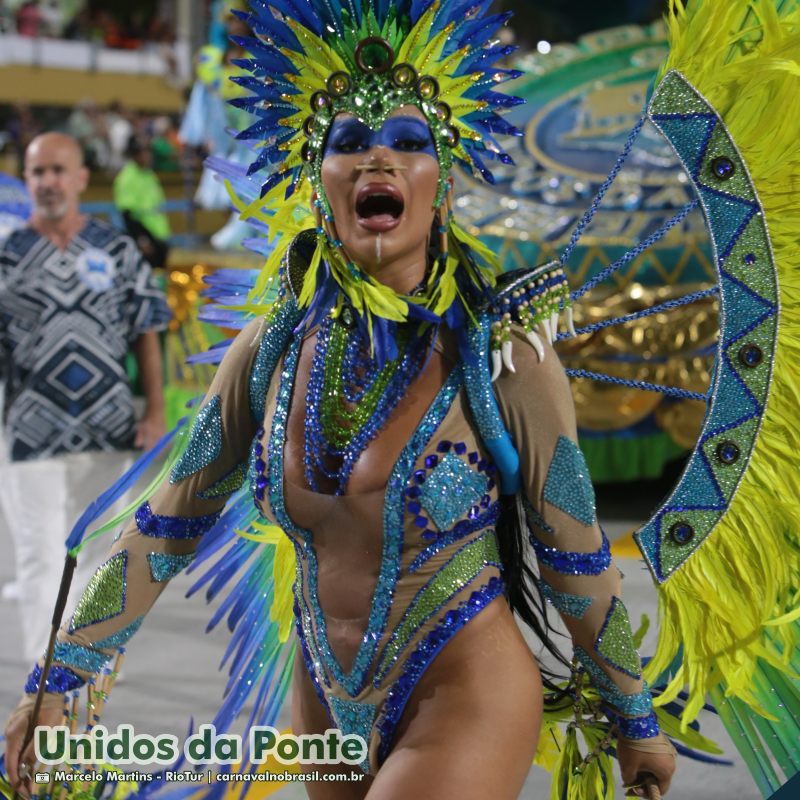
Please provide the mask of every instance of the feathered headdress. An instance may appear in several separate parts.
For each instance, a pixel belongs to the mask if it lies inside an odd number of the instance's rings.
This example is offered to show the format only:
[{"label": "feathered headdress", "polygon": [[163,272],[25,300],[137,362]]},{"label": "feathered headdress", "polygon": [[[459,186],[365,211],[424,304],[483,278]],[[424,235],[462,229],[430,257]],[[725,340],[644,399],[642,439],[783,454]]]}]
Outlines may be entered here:
[{"label": "feathered headdress", "polygon": [[[496,265],[491,253],[457,224],[447,201],[448,175],[453,162],[492,182],[486,159],[512,163],[493,135],[521,133],[497,113],[524,101],[495,91],[497,85],[522,74],[495,64],[514,50],[491,39],[510,14],[485,15],[492,0],[457,0],[445,3],[429,0],[252,0],[250,13],[238,12],[256,35],[236,39],[253,57],[236,62],[252,74],[234,79],[252,94],[232,101],[259,118],[238,136],[258,142],[257,155],[247,174],[264,176],[259,195],[248,203],[239,198],[237,202],[243,216],[267,224],[271,240],[278,239],[251,299],[250,311],[262,302],[297,232],[315,227],[318,241],[297,298],[302,307],[311,307],[329,277],[333,278],[372,334],[375,321],[401,322],[411,317],[433,321],[448,313],[467,281],[479,286],[493,285]],[[397,295],[353,264],[332,232],[332,212],[320,178],[324,144],[334,117],[344,111],[377,130],[394,109],[411,104],[423,113],[432,131],[441,171],[436,203],[441,215],[441,255],[433,266],[425,297]],[[317,220],[311,212],[314,194]]]}]

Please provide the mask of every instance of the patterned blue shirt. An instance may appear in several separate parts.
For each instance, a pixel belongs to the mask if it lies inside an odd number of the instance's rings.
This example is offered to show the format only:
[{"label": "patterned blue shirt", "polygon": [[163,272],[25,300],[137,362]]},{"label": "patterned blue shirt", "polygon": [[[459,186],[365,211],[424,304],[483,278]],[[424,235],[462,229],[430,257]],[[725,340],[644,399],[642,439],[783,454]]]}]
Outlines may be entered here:
[{"label": "patterned blue shirt", "polygon": [[144,331],[163,328],[171,315],[162,293],[155,285],[151,270],[130,238],[104,222],[91,218],[64,251],[27,226],[11,234],[0,249],[0,363],[6,386],[5,417],[6,439],[13,462],[76,452],[130,448],[136,431],[131,392],[125,368],[125,359],[130,346]]}]

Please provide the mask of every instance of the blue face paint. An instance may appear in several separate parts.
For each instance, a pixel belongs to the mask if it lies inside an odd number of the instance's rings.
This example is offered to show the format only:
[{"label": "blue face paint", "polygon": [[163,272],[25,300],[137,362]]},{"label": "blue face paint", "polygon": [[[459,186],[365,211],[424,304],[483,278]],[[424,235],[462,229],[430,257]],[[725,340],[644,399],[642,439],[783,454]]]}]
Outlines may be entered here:
[{"label": "blue face paint", "polygon": [[323,158],[329,155],[354,154],[366,152],[377,146],[384,146],[399,152],[427,154],[437,160],[437,153],[430,129],[425,121],[409,116],[398,116],[387,119],[379,131],[374,131],[367,125],[352,117],[335,120],[331,127]]}]

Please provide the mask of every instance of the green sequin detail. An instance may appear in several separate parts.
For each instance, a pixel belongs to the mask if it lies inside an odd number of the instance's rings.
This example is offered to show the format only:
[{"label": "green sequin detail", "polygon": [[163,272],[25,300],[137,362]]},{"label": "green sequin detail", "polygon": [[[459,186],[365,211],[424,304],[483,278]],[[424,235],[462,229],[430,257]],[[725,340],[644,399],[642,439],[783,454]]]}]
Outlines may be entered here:
[{"label": "green sequin detail", "polygon": [[125,607],[127,560],[127,551],[123,550],[111,558],[97,570],[89,582],[71,618],[70,632],[110,619],[122,613]]},{"label": "green sequin detail", "polygon": [[170,483],[174,484],[201,470],[213,462],[220,455],[222,441],[221,397],[215,394],[199,412],[193,425],[185,452],[174,466],[170,476]]},{"label": "green sequin detail", "polygon": [[243,484],[247,474],[247,470],[245,464],[239,464],[221,478],[205,489],[197,492],[197,496],[201,499],[206,500],[213,500],[229,496],[239,489]]},{"label": "green sequin detail", "polygon": [[633,635],[627,611],[621,600],[613,596],[609,610],[595,645],[596,652],[612,667],[636,679],[641,678],[641,659],[633,644]]},{"label": "green sequin detail", "polygon": [[490,530],[461,548],[450,560],[417,594],[407,609],[386,646],[376,675],[377,679],[381,680],[406,648],[419,628],[465,587],[475,579],[488,564],[495,564],[499,569],[501,563],[494,530]]}]

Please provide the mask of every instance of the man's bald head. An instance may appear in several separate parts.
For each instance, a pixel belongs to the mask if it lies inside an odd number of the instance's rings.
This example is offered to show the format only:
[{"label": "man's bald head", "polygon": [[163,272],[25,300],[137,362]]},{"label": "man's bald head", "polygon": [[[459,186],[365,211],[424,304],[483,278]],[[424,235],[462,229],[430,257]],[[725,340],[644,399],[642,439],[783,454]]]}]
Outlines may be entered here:
[{"label": "man's bald head", "polygon": [[24,173],[27,187],[34,201],[35,215],[44,220],[52,221],[59,220],[71,214],[78,214],[80,196],[88,184],[88,172],[83,163],[83,155],[79,143],[72,137],[66,134],[55,132],[48,132],[38,136],[31,141],[25,152]]}]

